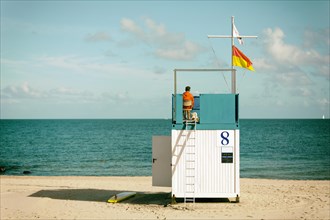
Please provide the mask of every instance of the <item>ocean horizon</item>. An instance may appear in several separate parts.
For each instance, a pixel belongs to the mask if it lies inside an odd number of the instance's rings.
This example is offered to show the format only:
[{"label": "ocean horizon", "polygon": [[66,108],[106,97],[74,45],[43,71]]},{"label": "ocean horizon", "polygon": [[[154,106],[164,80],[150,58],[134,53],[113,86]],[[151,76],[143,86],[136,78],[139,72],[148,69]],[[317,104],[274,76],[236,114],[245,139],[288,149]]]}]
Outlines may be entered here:
[{"label": "ocean horizon", "polygon": [[[171,132],[171,119],[0,119],[0,140],[1,150],[0,167],[4,167],[7,171],[0,173],[7,175],[24,175],[23,171],[29,171],[30,175],[43,176],[151,176],[152,154],[152,136],[165,135],[169,136]],[[245,178],[252,178],[318,180],[330,180],[330,119],[240,119],[240,177]]]}]

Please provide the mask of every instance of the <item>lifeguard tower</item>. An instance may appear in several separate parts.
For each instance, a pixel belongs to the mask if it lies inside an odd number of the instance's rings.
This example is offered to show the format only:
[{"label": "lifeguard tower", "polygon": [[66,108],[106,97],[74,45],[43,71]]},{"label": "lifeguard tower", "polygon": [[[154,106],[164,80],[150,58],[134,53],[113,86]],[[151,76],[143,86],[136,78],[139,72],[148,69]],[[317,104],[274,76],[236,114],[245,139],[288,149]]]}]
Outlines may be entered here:
[{"label": "lifeguard tower", "polygon": [[196,198],[237,198],[237,202],[240,194],[239,180],[239,94],[201,94],[194,96],[195,102],[192,112],[196,112],[198,116],[198,120],[195,119],[187,120],[183,118],[183,103],[182,94],[177,94],[176,87],[176,77],[180,72],[227,71],[233,71],[230,69],[174,69],[174,92],[172,96],[172,126],[171,137],[157,136],[153,136],[153,185],[157,186],[172,186],[172,196],[179,198],[184,198],[184,202],[194,202]]},{"label": "lifeguard tower", "polygon": [[[236,92],[236,71],[233,67],[230,69],[174,69],[174,91],[172,95],[172,128],[170,137],[164,136],[154,136],[152,143],[152,164],[153,186],[165,186],[172,187],[172,196],[178,198],[183,198],[185,202],[195,202],[195,198],[233,198],[239,203],[240,191],[240,147],[239,112],[239,96]],[[192,112],[196,112],[199,119],[187,120],[183,118],[183,103],[182,94],[177,94],[177,75],[183,72],[211,72],[209,71],[223,72],[227,72],[231,73],[231,93],[227,94],[204,93],[194,96],[195,102]],[[233,45],[234,33],[230,36],[208,36],[211,37],[231,37]],[[243,36],[246,37],[257,37],[255,36]]]}]

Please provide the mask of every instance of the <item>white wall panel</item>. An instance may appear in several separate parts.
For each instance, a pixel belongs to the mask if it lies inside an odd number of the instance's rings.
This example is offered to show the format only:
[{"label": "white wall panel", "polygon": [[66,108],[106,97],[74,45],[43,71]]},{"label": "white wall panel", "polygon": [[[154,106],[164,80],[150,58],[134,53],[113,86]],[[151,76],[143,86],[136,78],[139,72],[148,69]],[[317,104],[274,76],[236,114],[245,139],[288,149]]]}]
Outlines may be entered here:
[{"label": "white wall panel", "polygon": [[[191,189],[191,187],[186,187],[186,184],[193,179],[185,176],[196,175],[194,180],[195,197],[212,197],[216,198],[227,197],[234,197],[239,194],[239,130],[230,130],[226,131],[220,130],[172,130],[172,193],[176,195],[176,197],[184,197],[186,188]],[[233,153],[233,163],[222,163],[222,153]],[[185,161],[188,160],[192,160],[195,159],[195,163],[190,164]],[[196,170],[185,170],[190,166],[194,166]],[[195,155],[189,154],[187,153],[191,153],[195,150]]]}]

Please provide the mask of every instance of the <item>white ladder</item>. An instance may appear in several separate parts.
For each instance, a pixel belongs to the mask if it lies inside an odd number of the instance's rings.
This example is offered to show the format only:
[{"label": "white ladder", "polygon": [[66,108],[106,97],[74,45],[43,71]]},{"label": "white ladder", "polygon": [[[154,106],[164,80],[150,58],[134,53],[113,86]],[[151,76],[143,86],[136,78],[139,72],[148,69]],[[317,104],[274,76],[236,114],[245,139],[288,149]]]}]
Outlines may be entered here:
[{"label": "white ladder", "polygon": [[[184,195],[184,203],[191,202],[195,203],[195,180],[196,166],[195,168],[196,156],[195,148],[196,140],[196,121],[186,121],[185,124],[186,124],[186,128],[185,129],[187,133],[186,135],[185,158],[185,183],[184,190],[185,188]],[[194,129],[190,131],[190,135],[189,132],[189,128],[188,130],[189,125],[195,126],[194,127]]]}]

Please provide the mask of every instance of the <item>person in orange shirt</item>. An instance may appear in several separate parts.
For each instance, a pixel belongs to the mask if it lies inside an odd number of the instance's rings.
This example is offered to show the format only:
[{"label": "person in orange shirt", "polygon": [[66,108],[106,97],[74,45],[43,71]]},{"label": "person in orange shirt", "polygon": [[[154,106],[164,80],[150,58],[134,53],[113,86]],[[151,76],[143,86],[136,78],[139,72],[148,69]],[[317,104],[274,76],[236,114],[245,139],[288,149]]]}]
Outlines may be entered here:
[{"label": "person in orange shirt", "polygon": [[190,113],[194,105],[194,98],[192,94],[190,92],[190,86],[186,86],[185,91],[183,94],[183,113],[184,119],[191,119],[191,115]]}]

